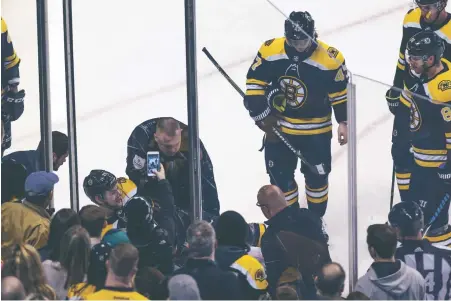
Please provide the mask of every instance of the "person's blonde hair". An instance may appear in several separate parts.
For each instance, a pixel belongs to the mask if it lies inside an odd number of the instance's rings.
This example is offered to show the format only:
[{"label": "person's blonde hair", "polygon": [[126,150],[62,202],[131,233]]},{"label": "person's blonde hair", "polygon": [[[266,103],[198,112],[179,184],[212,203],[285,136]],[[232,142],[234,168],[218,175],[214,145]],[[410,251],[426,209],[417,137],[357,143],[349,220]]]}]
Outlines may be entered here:
[{"label": "person's blonde hair", "polygon": [[56,300],[56,295],[53,289],[48,284],[43,271],[39,254],[33,246],[26,244],[18,244],[12,246],[5,250],[5,254],[1,254],[3,255],[4,264],[2,270],[2,278],[6,276],[16,276],[22,283],[26,293],[28,295],[32,294],[42,296],[49,300]]}]

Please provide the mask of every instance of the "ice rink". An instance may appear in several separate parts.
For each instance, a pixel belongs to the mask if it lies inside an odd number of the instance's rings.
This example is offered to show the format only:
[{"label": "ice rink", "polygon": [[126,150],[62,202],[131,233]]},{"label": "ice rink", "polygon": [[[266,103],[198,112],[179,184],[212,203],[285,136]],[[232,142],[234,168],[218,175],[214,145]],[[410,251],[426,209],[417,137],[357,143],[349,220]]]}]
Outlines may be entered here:
[{"label": "ice rink", "polygon": [[[144,120],[159,116],[172,116],[183,121],[187,120],[185,73],[184,2],[180,0],[78,0],[73,3],[75,75],[80,192],[80,206],[90,203],[83,193],[82,182],[91,169],[106,169],[119,176],[125,176],[126,142],[133,128]],[[262,134],[249,117],[238,94],[216,70],[200,50],[205,46],[244,90],[246,73],[261,43],[271,38],[283,35],[283,16],[264,0],[197,0],[197,32],[200,135],[213,161],[222,210],[234,209],[243,214],[248,221],[263,221],[264,217],[255,205],[257,190],[269,181],[264,164],[263,153],[258,152],[262,139]],[[309,10],[315,20],[320,38],[342,51],[357,84],[358,180],[358,197],[359,275],[365,273],[371,262],[366,246],[366,227],[372,223],[386,221],[389,205],[392,164],[390,152],[392,120],[384,98],[386,87],[359,77],[358,74],[388,83],[393,79],[402,31],[402,18],[413,2],[409,0],[273,0],[287,15],[293,10]],[[13,124],[13,139],[11,151],[36,148],[39,141],[39,110],[35,0],[2,0],[2,15],[7,22],[16,51],[21,58],[21,86],[27,93],[24,115]],[[330,180],[329,207],[325,217],[330,237],[333,259],[348,269],[347,149],[338,145],[334,127],[333,164]],[[49,0],[49,20],[52,116],[53,129],[67,132],[64,72],[63,18],[61,1]],[[60,179],[55,195],[56,209],[69,206],[69,170],[66,163],[58,172]],[[297,171],[297,178],[301,192],[303,188],[303,176]]]}]

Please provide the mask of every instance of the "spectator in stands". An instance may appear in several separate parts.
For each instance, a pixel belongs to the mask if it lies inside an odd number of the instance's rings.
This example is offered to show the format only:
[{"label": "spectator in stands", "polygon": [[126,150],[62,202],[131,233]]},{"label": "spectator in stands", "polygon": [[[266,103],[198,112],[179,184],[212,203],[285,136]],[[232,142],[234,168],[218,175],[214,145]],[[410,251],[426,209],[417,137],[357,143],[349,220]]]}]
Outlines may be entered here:
[{"label": "spectator in stands", "polygon": [[58,261],[47,260],[42,263],[44,272],[49,283],[54,288],[58,299],[63,300],[67,296],[67,292],[70,286],[83,282],[88,271],[89,257],[91,246],[90,247],[89,235],[85,229],[79,225],[75,225],[66,231],[60,243],[60,255]]},{"label": "spectator in stands", "polygon": [[104,288],[107,275],[106,261],[107,261],[112,250],[111,246],[108,244],[100,243],[93,246],[90,252],[90,256],[89,265],[88,269],[86,282],[79,283],[71,286],[68,291],[67,298],[70,299],[86,299],[86,296],[100,290]]},{"label": "spectator in stands", "polygon": [[1,286],[1,300],[23,300],[27,297],[26,296],[25,290],[23,285],[19,279],[13,276],[7,276],[3,278],[2,277]]},{"label": "spectator in stands", "polygon": [[[313,277],[314,275],[324,263],[330,262],[330,257],[327,242],[328,236],[324,233],[321,219],[314,213],[307,209],[294,206],[288,206],[283,192],[276,185],[265,185],[259,191],[257,195],[258,200],[257,205],[268,220],[265,222],[268,226],[262,237],[261,248],[265,262],[271,296],[275,297],[277,286],[284,284],[290,284],[297,288],[297,293],[307,299],[312,299],[316,297],[316,289]],[[281,232],[285,235],[294,237],[286,240],[281,239]],[[300,262],[305,263],[305,265],[299,266]]]},{"label": "spectator in stands", "polygon": [[66,231],[73,226],[80,225],[80,220],[78,215],[73,209],[64,208],[55,213],[50,222],[50,227],[48,239],[48,242],[46,246],[38,250],[41,257],[41,261],[43,262],[48,259],[54,261],[58,261],[60,257],[60,251],[61,241]]},{"label": "spectator in stands", "polygon": [[1,198],[2,196],[1,202],[2,204],[6,202],[15,201],[21,201],[25,196],[24,185],[27,175],[26,171],[23,165],[12,160],[9,160],[1,163]]},{"label": "spectator in stands", "polygon": [[106,214],[105,210],[101,207],[93,205],[86,205],[79,211],[79,215],[81,220],[81,224],[88,232],[90,236],[91,246],[93,246],[101,242],[101,236],[103,228],[107,226],[106,218]]},{"label": "spectator in stands", "polygon": [[180,274],[173,277],[169,280],[168,285],[169,296],[169,300],[201,300],[198,286],[194,278],[188,275],[184,274]]},{"label": "spectator in stands", "polygon": [[[3,157],[3,161],[10,160],[14,160],[19,163],[23,165],[26,169],[28,175],[34,172],[41,171],[45,169],[41,164],[41,154],[43,150],[42,140],[39,144],[37,149],[35,150],[20,151],[14,152]],[[68,136],[65,134],[57,131],[53,131],[52,134],[53,162],[53,170],[56,171],[65,163],[68,156],[68,146],[69,148]]]},{"label": "spectator in stands", "polygon": [[30,244],[37,249],[44,247],[47,243],[49,234],[50,215],[46,210],[53,196],[54,185],[60,180],[54,173],[41,171],[29,175],[25,182],[25,189],[26,197],[23,203],[10,202],[2,204],[1,225],[2,234],[1,236],[2,248],[15,244],[26,243]]},{"label": "spectator in stands", "polygon": [[317,288],[318,299],[334,300],[338,300],[342,299],[341,296],[344,290],[344,284],[346,277],[345,271],[340,264],[333,262],[323,266],[315,279],[315,283]]},{"label": "spectator in stands", "polygon": [[200,292],[201,298],[205,300],[232,300],[243,299],[244,295],[241,289],[241,285],[235,273],[228,271],[223,271],[214,260],[215,259],[216,239],[216,234],[211,224],[205,221],[197,221],[189,226],[187,233],[187,238],[189,257],[186,262],[185,266],[175,271],[175,275],[182,274],[187,274],[193,277],[197,282]]},{"label": "spectator in stands", "polygon": [[276,291],[276,296],[275,300],[299,300],[301,299],[298,294],[296,290],[292,287],[288,285],[281,285],[283,286],[279,286]]},{"label": "spectator in stands", "polygon": [[356,291],[350,293],[349,294],[346,298],[346,300],[370,300],[366,295],[360,292]]},{"label": "spectator in stands", "polygon": [[249,230],[249,226],[245,220],[238,212],[232,211],[226,211],[220,215],[215,227],[218,246],[215,252],[215,259],[219,266],[224,270],[234,270],[238,272],[239,279],[242,284],[242,289],[245,294],[244,299],[255,300],[262,298],[267,295],[268,286],[265,269],[261,263],[255,258],[249,255],[250,247],[247,243],[247,238]]},{"label": "spectator in stands", "polygon": [[107,276],[104,288],[94,293],[87,296],[85,300],[147,300],[147,298],[135,291],[134,288],[133,280],[136,274],[138,266],[139,256],[138,250],[132,244],[118,244],[112,251],[107,262]]},{"label": "spectator in stands", "polygon": [[369,226],[367,230],[367,242],[369,252],[374,261],[367,273],[359,279],[354,290],[361,292],[367,296],[372,300],[408,300],[423,300],[426,298],[425,285],[425,281],[419,272],[409,267],[401,261],[394,258],[397,244],[397,238],[396,233],[391,226],[384,224],[375,224]]},{"label": "spectator in stands", "polygon": [[165,299],[164,293],[163,282],[165,277],[158,269],[151,267],[143,267],[138,269],[135,280],[135,287],[138,292],[146,297],[150,300],[160,300]]},{"label": "spectator in stands", "polygon": [[26,244],[17,244],[19,245],[14,245],[2,251],[3,264],[2,273],[2,278],[8,276],[15,276],[22,282],[26,295],[28,296],[32,294],[36,296],[40,296],[41,301],[44,299],[53,300],[57,297],[52,287],[48,285],[42,267],[38,252],[36,250],[33,246]]}]

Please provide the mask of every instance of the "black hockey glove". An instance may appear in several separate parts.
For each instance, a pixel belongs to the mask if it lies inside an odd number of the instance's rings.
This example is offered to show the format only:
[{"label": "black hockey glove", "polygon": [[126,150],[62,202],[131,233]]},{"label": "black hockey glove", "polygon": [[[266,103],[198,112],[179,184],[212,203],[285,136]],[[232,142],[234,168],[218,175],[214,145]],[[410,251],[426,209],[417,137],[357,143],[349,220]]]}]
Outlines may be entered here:
[{"label": "black hockey glove", "polygon": [[24,110],[24,103],[25,91],[23,90],[16,92],[10,90],[10,91],[6,92],[2,97],[2,113],[8,115],[10,119],[10,121],[14,121],[18,119],[22,114]]},{"label": "black hockey glove", "polygon": [[451,186],[451,164],[449,163],[443,163],[439,168],[438,174],[439,178],[443,181],[445,185],[450,186]]},{"label": "black hockey glove", "polygon": [[391,113],[394,115],[396,114],[396,111],[399,106],[400,102],[400,98],[401,92],[391,88],[386,92],[386,96],[385,97],[387,101],[387,104]]}]

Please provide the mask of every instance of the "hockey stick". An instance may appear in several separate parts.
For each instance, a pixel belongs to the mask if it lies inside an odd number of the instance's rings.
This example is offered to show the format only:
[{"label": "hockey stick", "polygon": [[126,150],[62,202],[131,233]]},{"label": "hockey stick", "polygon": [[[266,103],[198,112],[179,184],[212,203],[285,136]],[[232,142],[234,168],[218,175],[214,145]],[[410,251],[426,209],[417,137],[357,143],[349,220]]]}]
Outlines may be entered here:
[{"label": "hockey stick", "polygon": [[436,220],[448,201],[450,201],[451,197],[450,197],[449,193],[445,193],[445,195],[441,202],[440,203],[436,211],[429,222],[424,228],[426,229],[423,234],[423,239],[427,234],[427,233],[430,229],[432,225]]},{"label": "hockey stick", "polygon": [[[284,135],[277,129],[273,126],[272,131],[291,151],[309,168],[316,174],[322,175],[326,175],[327,171],[323,163],[314,166],[307,161],[300,151],[295,149]],[[229,76],[212,56],[204,46],[202,50],[208,58],[212,63],[225,78],[235,89],[244,99],[245,94],[240,88]]]},{"label": "hockey stick", "polygon": [[394,196],[395,177],[395,165],[393,162],[392,175],[391,186],[390,203],[390,210],[391,210],[393,206]]}]

